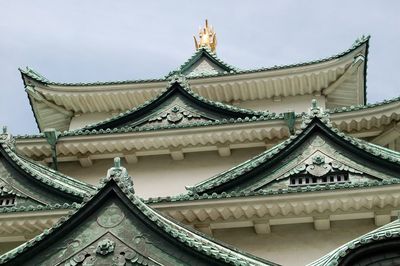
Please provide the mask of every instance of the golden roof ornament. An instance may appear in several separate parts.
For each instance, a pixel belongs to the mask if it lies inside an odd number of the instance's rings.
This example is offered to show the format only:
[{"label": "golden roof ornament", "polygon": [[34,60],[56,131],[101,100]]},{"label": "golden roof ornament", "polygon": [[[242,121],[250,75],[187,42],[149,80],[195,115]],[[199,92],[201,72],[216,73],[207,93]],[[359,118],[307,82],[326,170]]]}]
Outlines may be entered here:
[{"label": "golden roof ornament", "polygon": [[208,47],[211,51],[215,53],[217,43],[216,34],[213,27],[208,25],[208,21],[206,18],[205,23],[205,27],[199,29],[199,39],[198,41],[194,35],[195,46],[196,50],[197,50],[202,47]]}]

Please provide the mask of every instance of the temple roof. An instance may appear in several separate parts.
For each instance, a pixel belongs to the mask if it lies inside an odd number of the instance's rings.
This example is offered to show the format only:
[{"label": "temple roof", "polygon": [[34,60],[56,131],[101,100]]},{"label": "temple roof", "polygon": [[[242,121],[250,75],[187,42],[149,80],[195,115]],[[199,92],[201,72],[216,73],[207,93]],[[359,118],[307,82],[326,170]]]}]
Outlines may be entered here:
[{"label": "temple roof", "polygon": [[[304,115],[302,129],[298,131],[287,140],[251,159],[237,166],[187,189],[192,193],[216,193],[236,191],[247,192],[269,189],[280,189],[290,187],[289,180],[292,176],[307,177],[302,185],[318,185],[311,182],[308,177],[314,177],[317,183],[322,183],[319,179],[333,173],[354,175],[354,180],[349,179],[341,183],[366,182],[372,182],[378,180],[389,180],[393,178],[400,178],[400,153],[346,135],[333,128],[327,113],[314,105],[308,114]],[[325,183],[330,184],[325,179]]]},{"label": "temple roof", "polygon": [[9,134],[0,134],[0,195],[2,199],[14,199],[8,204],[2,204],[2,207],[12,207],[17,209],[24,208],[34,208],[38,206],[45,207],[57,205],[70,204],[74,202],[81,202],[83,198],[93,191],[94,187],[85,183],[76,180],[35,162],[18,155],[15,151],[14,140]]},{"label": "temple roof", "polygon": [[[395,265],[390,259],[394,258],[398,259],[398,249],[400,241],[400,220],[398,219],[377,229],[367,233],[355,239],[350,241],[334,250],[321,258],[307,265],[310,266],[320,266],[343,265],[355,265],[354,261],[350,263],[349,258],[351,254],[365,248],[365,254],[359,254],[350,259],[355,259],[354,257],[358,257],[362,256],[366,258],[367,253],[369,258],[368,265]],[[393,245],[396,249],[394,257],[386,256],[385,252],[390,251],[391,247],[389,243]],[[373,259],[376,255],[379,258],[380,264],[375,264]],[[365,264],[356,264],[359,265],[367,265]]]},{"label": "temple roof", "polygon": [[340,58],[349,54],[355,50],[368,43],[370,36],[362,36],[354,42],[354,44],[348,49],[340,53],[320,59],[285,65],[275,65],[271,67],[265,67],[253,69],[241,70],[237,69],[237,68],[226,63],[218,57],[206,47],[198,49],[195,53],[176,70],[171,72],[163,78],[128,80],[113,81],[97,82],[88,82],[72,83],[51,81],[37,71],[29,67],[24,68],[19,68],[23,78],[25,76],[41,83],[49,85],[72,86],[85,86],[108,85],[112,85],[134,83],[143,83],[163,81],[168,81],[167,77],[168,77],[177,72],[184,74],[186,70],[192,66],[200,59],[204,56],[211,60],[211,57],[214,63],[225,70],[222,72],[190,76],[187,78],[192,79],[201,78],[207,76],[221,76],[254,73],[254,72],[271,71],[285,69],[299,67],[322,63]]},{"label": "temple roof", "polygon": [[109,170],[99,189],[76,210],[40,235],[0,257],[0,263],[7,265],[52,265],[56,264],[69,265],[85,265],[90,262],[103,263],[104,265],[118,262],[122,265],[277,265],[260,258],[245,253],[216,241],[205,235],[184,226],[162,215],[146,205],[142,200],[135,195],[131,178],[127,175],[127,170],[119,165],[119,159],[117,159],[114,167]]},{"label": "temple roof", "polygon": [[92,130],[122,128],[147,128],[145,129],[165,127],[169,125],[182,126],[187,125],[187,126],[216,121],[233,119],[258,117],[270,115],[269,113],[260,111],[254,111],[240,108],[209,100],[202,97],[192,91],[183,76],[173,77],[166,89],[162,91],[159,95],[139,106],[111,118],[86,127],[80,130]]},{"label": "temple roof", "polygon": [[156,95],[165,88],[172,74],[180,73],[186,76],[194,92],[209,99],[224,102],[229,102],[237,100],[258,100],[301,95],[314,94],[328,95],[327,107],[332,108],[366,103],[366,68],[369,37],[363,37],[355,42],[351,48],[339,54],[323,59],[297,64],[249,70],[239,70],[225,63],[205,48],[200,49],[184,64],[176,71],[171,73],[164,78],[148,80],[82,83],[63,83],[50,81],[32,68],[20,69],[33,111],[40,130],[47,128],[55,128],[61,131],[68,130],[69,123],[75,113],[109,112],[125,111],[142,104]]}]

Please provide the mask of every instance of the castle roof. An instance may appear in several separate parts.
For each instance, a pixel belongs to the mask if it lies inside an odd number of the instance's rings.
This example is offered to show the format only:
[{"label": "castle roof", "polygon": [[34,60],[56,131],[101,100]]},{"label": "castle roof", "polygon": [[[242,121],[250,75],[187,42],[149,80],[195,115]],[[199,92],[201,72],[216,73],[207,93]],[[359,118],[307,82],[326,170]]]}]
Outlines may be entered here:
[{"label": "castle roof", "polygon": [[172,79],[167,87],[159,95],[139,106],[113,117],[92,125],[87,126],[80,130],[116,129],[141,128],[152,129],[170,125],[183,126],[197,125],[203,123],[214,122],[223,120],[253,118],[264,116],[268,116],[269,112],[256,111],[240,108],[213,101],[200,96],[191,90],[183,75]]},{"label": "castle roof", "polygon": [[308,265],[309,266],[322,266],[341,265],[345,266],[350,265],[362,265],[366,262],[371,265],[379,262],[388,265],[394,265],[398,263],[398,248],[400,244],[400,220],[398,219],[392,222],[374,230],[348,242]]},{"label": "castle roof", "polygon": [[400,153],[353,137],[348,136],[333,127],[327,114],[315,106],[311,108],[310,114],[304,114],[302,129],[298,131],[288,139],[255,157],[235,167],[202,182],[188,189],[193,193],[208,193],[208,194],[234,191],[249,192],[273,188],[280,188],[286,181],[286,188],[288,184],[287,180],[292,176],[309,176],[316,179],[304,179],[304,186],[317,185],[321,182],[319,178],[336,172],[341,174],[350,172],[361,177],[358,181],[371,181],[399,178],[400,166]]},{"label": "castle roof", "polygon": [[277,265],[272,263],[232,248],[178,223],[173,220],[162,215],[145,204],[134,192],[132,181],[125,168],[121,167],[117,159],[115,166],[108,171],[107,176],[102,182],[101,187],[76,210],[40,235],[0,257],[0,263],[7,265],[52,265],[60,263],[72,264],[93,262],[107,264],[114,262],[129,263],[136,265]]},{"label": "castle roof", "polygon": [[177,70],[172,72],[164,78],[159,79],[85,83],[63,83],[50,81],[32,68],[20,69],[26,90],[40,131],[46,128],[55,128],[61,131],[67,130],[73,115],[77,113],[104,112],[119,112],[129,110],[142,104],[146,101],[151,99],[166,87],[172,75],[177,74],[185,75],[194,92],[210,100],[222,102],[229,102],[239,100],[258,100],[310,94],[316,94],[329,95],[327,102],[327,108],[342,107],[366,103],[366,68],[369,37],[363,37],[355,42],[351,48],[339,54],[323,59],[297,64],[249,70],[239,70],[225,63],[206,48],[201,48],[185,63]]},{"label": "castle roof", "polygon": [[8,133],[0,134],[0,194],[3,202],[2,207],[10,207],[16,210],[34,209],[40,205],[40,208],[57,205],[70,204],[74,202],[81,202],[83,198],[93,191],[94,187],[62,174],[45,166],[19,155],[15,151],[14,140]]}]

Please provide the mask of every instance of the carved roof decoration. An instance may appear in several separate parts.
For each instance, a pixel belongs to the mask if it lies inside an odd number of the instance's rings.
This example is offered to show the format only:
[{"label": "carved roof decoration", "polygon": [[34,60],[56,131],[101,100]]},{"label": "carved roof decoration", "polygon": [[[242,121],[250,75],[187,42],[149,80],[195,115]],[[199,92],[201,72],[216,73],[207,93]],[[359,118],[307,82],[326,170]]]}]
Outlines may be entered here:
[{"label": "carved roof decoration", "polygon": [[45,265],[85,265],[89,263],[95,263],[127,265],[277,265],[272,263],[224,245],[202,234],[177,223],[169,218],[163,216],[149,207],[138,197],[134,193],[132,180],[116,158],[114,167],[109,170],[97,192],[85,199],[84,203],[76,210],[72,211],[67,217],[62,218],[52,227],[29,241],[1,256],[0,263],[7,265],[23,265],[27,263]]},{"label": "carved roof decoration", "polygon": [[[369,247],[368,253],[370,258],[374,257],[370,254],[374,254],[374,249],[371,249],[371,245],[372,246],[379,249],[379,246],[387,250],[391,247],[385,246],[389,243],[393,244],[397,249],[397,259],[398,257],[398,249],[400,242],[400,220],[398,219],[377,229],[367,233],[355,239],[350,241],[336,249],[319,259],[307,265],[310,266],[323,266],[350,265],[354,265],[349,262],[349,257],[353,254],[362,249]],[[389,257],[385,258],[389,261]],[[382,264],[384,260],[380,260]]]},{"label": "carved roof decoration", "polygon": [[166,89],[157,96],[151,100],[146,102],[142,105],[127,111],[111,118],[85,127],[79,130],[93,130],[123,128],[155,128],[166,127],[170,125],[189,125],[201,123],[215,122],[220,120],[253,118],[269,116],[268,112],[249,110],[209,100],[202,97],[192,91],[183,75],[177,75],[172,77]]},{"label": "carved roof decoration", "polygon": [[[285,188],[284,180],[291,175],[305,171],[313,176],[322,176],[333,170],[337,172],[344,171],[362,175],[359,179],[369,181],[396,178],[400,178],[400,153],[346,135],[333,127],[329,119],[329,115],[314,103],[308,114],[304,114],[301,130],[296,131],[289,139],[237,166],[200,183],[192,187],[188,187],[189,193],[214,193],[229,192],[237,190],[248,192],[261,189],[266,189],[270,186],[277,188]],[[320,161],[326,160],[327,164]],[[314,158],[319,158],[316,162]]]},{"label": "carved roof decoration", "polygon": [[80,202],[86,195],[94,190],[93,186],[84,183],[62,174],[54,170],[22,157],[15,152],[14,139],[10,134],[5,132],[0,135],[0,192],[1,196],[9,195],[13,195],[18,198],[14,208],[33,208],[39,205],[43,206],[66,203],[70,204],[74,202]]}]

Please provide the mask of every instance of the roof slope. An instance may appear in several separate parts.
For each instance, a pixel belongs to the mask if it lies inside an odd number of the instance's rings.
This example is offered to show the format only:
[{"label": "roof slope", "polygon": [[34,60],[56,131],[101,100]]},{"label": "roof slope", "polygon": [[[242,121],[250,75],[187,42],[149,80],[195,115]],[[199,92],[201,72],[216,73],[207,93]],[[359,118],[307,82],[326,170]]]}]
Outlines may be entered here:
[{"label": "roof slope", "polygon": [[104,121],[86,127],[82,130],[116,129],[114,128],[158,128],[164,126],[173,125],[177,126],[190,125],[227,119],[231,119],[259,117],[262,115],[268,115],[267,112],[248,110],[205,99],[192,91],[183,76],[174,76],[167,87],[157,96],[150,101],[146,102],[142,105],[127,111]]},{"label": "roof slope", "polygon": [[[367,265],[367,264],[353,264],[368,257],[368,266],[369,265],[398,265],[400,256],[398,250],[400,243],[400,220],[398,219],[394,221],[348,242],[319,259],[307,265],[310,266],[322,266],[341,265],[345,266],[349,265]],[[393,259],[397,259],[395,264]],[[390,257],[388,253],[392,253]],[[375,261],[374,259],[379,259]]]},{"label": "roof slope", "polygon": [[13,138],[8,134],[0,134],[0,167],[1,197],[15,197],[14,206],[19,207],[35,205],[41,205],[43,206],[76,202],[81,202],[83,198],[93,191],[94,187],[64,175],[47,167],[20,156],[14,151]]},{"label": "roof slope", "polygon": [[169,218],[163,216],[146,205],[134,193],[132,181],[128,175],[126,169],[120,166],[119,158],[116,158],[114,167],[109,170],[98,191],[79,208],[68,217],[62,219],[51,228],[33,239],[0,257],[0,263],[7,265],[78,265],[90,263],[105,265],[110,265],[117,262],[122,265],[277,265],[233,249],[211,239],[202,234],[178,224]]},{"label": "roof slope", "polygon": [[[318,108],[315,103],[309,114],[304,116],[302,129],[285,141],[249,160],[237,166],[187,189],[192,193],[217,193],[234,191],[251,192],[268,188],[282,189],[290,187],[289,180],[293,176],[313,177],[317,178],[324,177],[332,173],[343,173],[353,176],[355,180],[346,180],[351,182],[381,180],[396,178],[400,178],[400,153],[348,136],[332,127],[327,113]],[[304,185],[314,185],[308,181]]]}]

